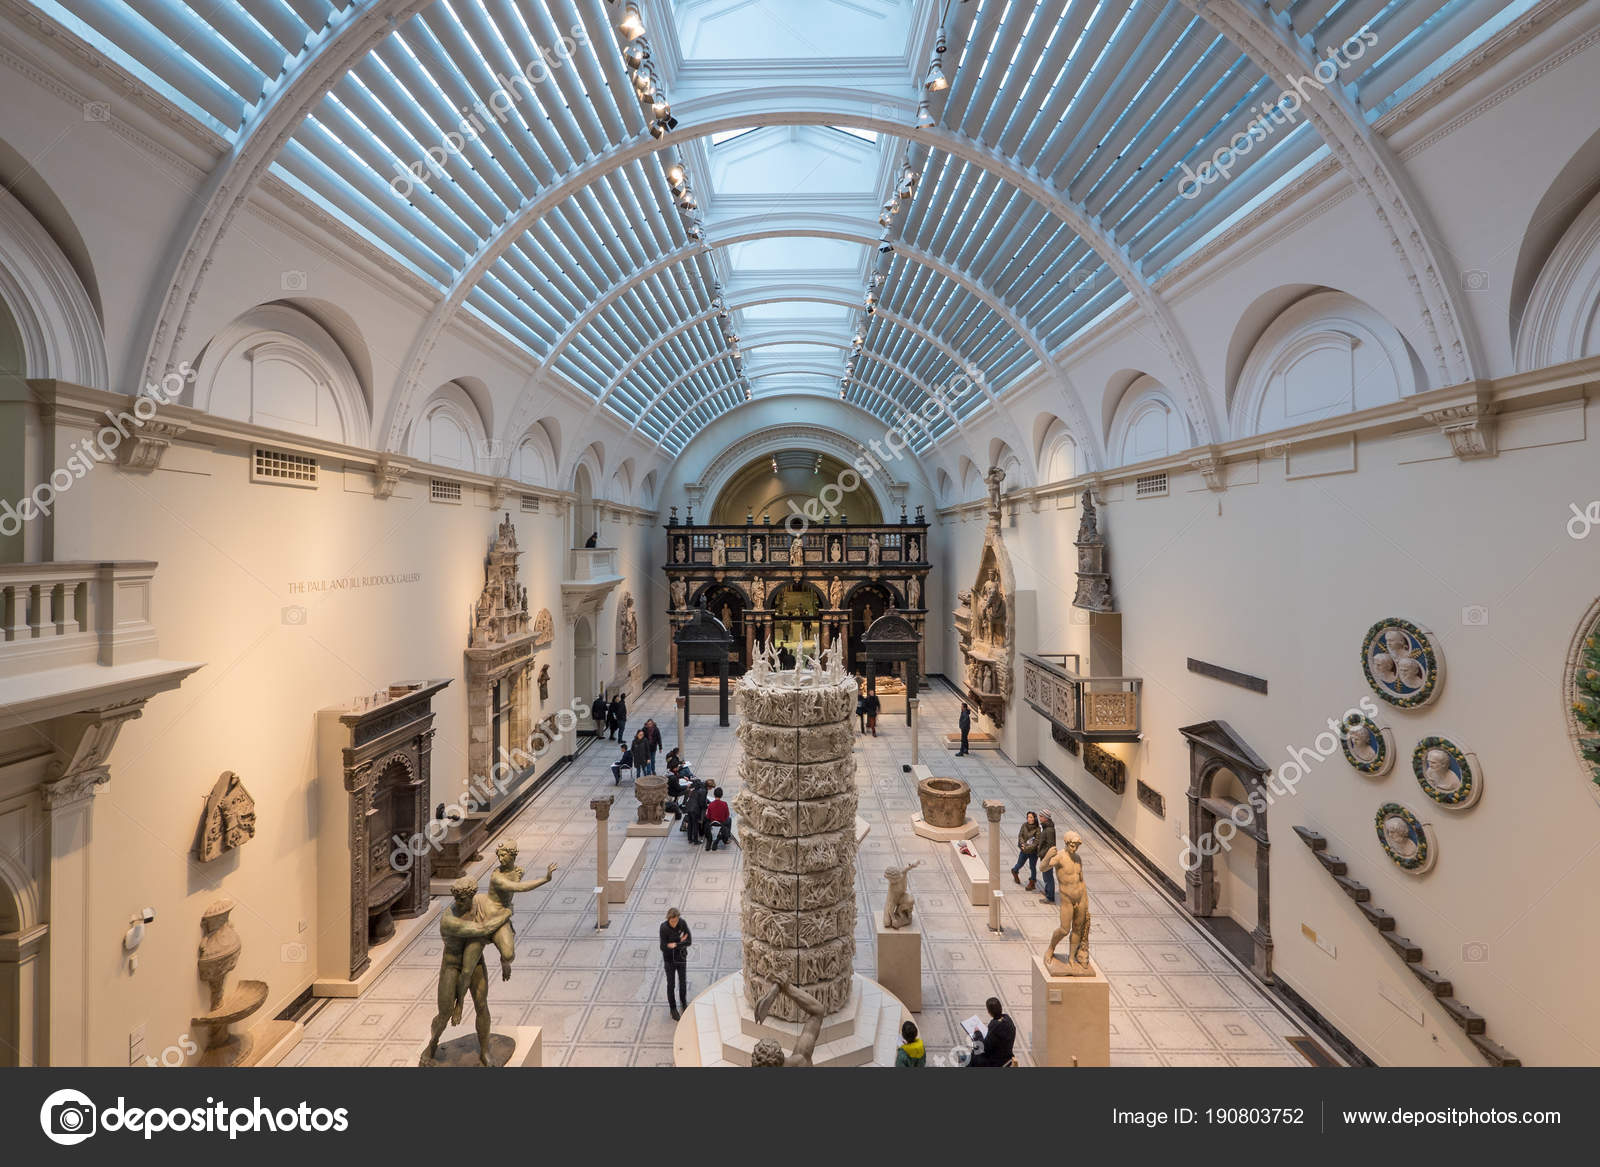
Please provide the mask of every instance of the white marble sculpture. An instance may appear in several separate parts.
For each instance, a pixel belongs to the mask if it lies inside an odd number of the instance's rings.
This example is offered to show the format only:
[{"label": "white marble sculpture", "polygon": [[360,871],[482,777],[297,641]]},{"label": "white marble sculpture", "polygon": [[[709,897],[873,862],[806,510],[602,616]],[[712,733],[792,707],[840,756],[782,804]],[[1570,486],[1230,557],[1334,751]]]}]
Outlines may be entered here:
[{"label": "white marble sculpture", "polygon": [[900,929],[910,926],[914,913],[915,901],[906,888],[909,872],[921,864],[920,859],[902,867],[892,866],[886,869],[885,876],[889,884],[882,925],[888,929]]},{"label": "white marble sculpture", "polygon": [[877,534],[872,532],[868,539],[867,562],[869,566],[879,566],[881,559],[881,543]]},{"label": "white marble sculpture", "polygon": [[726,566],[727,560],[727,546],[725,538],[719,533],[714,538],[712,545],[712,565],[717,567]]},{"label": "white marble sculpture", "polygon": [[[1076,855],[1083,841],[1076,832],[1068,830],[1063,837],[1061,848],[1050,848],[1039,866],[1056,871],[1060,911],[1060,925],[1054,930],[1045,950],[1045,965],[1054,975],[1075,977],[1094,975],[1089,956],[1090,907],[1081,862]],[[1064,938],[1068,939],[1068,959],[1064,962],[1055,957],[1056,946]]]},{"label": "white marble sculpture", "polygon": [[851,994],[856,913],[855,873],[857,800],[852,719],[857,688],[832,649],[789,670],[778,669],[775,657],[763,657],[737,684],[742,789],[735,799],[745,871],[742,921],[744,990],[752,1007],[765,1000],[782,1020],[801,1022],[807,1017],[790,995],[768,996],[775,985],[789,979],[831,1014],[844,1007]]}]

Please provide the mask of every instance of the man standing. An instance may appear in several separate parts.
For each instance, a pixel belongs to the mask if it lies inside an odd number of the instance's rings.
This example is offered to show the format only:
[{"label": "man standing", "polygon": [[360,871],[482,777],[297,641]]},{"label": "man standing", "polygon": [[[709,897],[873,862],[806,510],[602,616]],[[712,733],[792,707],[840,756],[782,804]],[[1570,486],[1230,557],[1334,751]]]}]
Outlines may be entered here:
[{"label": "man standing", "polygon": [[[1048,812],[1039,812],[1039,835],[1036,851],[1037,855],[1046,855],[1056,847],[1056,829],[1051,816]],[[1049,905],[1056,905],[1055,867],[1044,864],[1042,875],[1044,893],[1040,902]]]},{"label": "man standing", "polygon": [[607,716],[607,706],[603,692],[595,698],[591,708],[591,713],[595,722],[597,736],[606,736],[608,727]]},{"label": "man standing", "polygon": [[969,752],[969,736],[971,724],[970,710],[966,703],[962,703],[958,721],[958,726],[960,733],[960,747],[956,756],[966,756]]},{"label": "man standing", "polygon": [[697,778],[691,780],[689,791],[686,800],[685,812],[687,819],[687,828],[688,840],[691,845],[698,845],[702,840],[701,836],[705,828],[704,818],[708,804],[706,783]]},{"label": "man standing", "polygon": [[627,741],[626,732],[626,726],[628,714],[625,692],[620,692],[611,704],[610,711],[617,723],[617,733],[619,741]]},{"label": "man standing", "polygon": [[653,775],[657,774],[655,755],[663,748],[663,740],[661,732],[653,719],[648,719],[644,728],[647,740],[650,746],[650,755],[647,773]]},{"label": "man standing", "polygon": [[[674,1022],[681,1018],[680,1009],[687,1009],[686,974],[688,950],[692,942],[690,930],[677,908],[669,908],[665,921],[659,928],[660,943],[665,969],[669,1008]],[[676,982],[676,999],[673,993]]]}]

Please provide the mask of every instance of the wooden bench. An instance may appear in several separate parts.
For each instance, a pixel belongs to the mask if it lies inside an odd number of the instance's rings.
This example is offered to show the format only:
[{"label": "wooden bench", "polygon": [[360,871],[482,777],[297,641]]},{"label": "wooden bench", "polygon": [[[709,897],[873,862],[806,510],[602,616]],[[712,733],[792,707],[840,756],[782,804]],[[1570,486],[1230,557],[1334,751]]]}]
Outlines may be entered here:
[{"label": "wooden bench", "polygon": [[[949,844],[955,859],[958,876],[967,894],[970,904],[980,907],[988,907],[991,882],[987,865],[976,845],[968,840],[952,840]],[[962,852],[963,847],[972,852],[971,856]]]},{"label": "wooden bench", "polygon": [[624,840],[610,863],[607,878],[607,902],[612,903],[623,903],[634,886],[644,866],[646,841],[641,838],[629,838]]}]

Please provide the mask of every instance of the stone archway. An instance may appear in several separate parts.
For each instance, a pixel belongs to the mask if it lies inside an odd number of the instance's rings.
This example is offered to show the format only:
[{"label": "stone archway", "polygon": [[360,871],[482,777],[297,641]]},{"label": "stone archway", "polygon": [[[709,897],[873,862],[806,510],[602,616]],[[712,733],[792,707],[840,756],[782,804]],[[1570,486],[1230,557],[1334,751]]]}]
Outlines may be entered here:
[{"label": "stone archway", "polygon": [[[1216,720],[1179,728],[1190,746],[1189,834],[1182,860],[1186,870],[1186,905],[1192,914],[1203,919],[1218,918],[1216,855],[1231,848],[1230,840],[1237,836],[1249,837],[1255,848],[1256,924],[1249,934],[1251,970],[1264,981],[1271,982],[1273,943],[1270,928],[1270,847],[1267,812],[1272,800],[1269,767],[1226,722]],[[1243,801],[1229,796],[1221,789],[1228,773],[1236,777],[1246,796]]]},{"label": "stone archway", "polygon": [[0,1069],[47,1064],[46,966],[48,926],[32,923],[27,917],[21,897],[10,882],[16,873],[0,869]]},{"label": "stone archway", "polygon": [[574,624],[573,647],[573,676],[576,699],[590,702],[599,691],[597,669],[597,646],[593,623],[587,616],[579,616]]}]

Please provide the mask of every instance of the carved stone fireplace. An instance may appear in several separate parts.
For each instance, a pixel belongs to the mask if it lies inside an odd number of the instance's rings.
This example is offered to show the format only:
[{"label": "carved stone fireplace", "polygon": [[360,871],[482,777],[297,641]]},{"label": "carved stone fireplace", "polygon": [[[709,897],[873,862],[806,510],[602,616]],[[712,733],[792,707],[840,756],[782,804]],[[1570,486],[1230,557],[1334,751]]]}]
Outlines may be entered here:
[{"label": "carved stone fireplace", "polygon": [[319,972],[321,981],[355,982],[370,968],[372,950],[395,936],[397,919],[414,919],[429,907],[430,848],[410,841],[424,840],[429,820],[431,742],[434,732],[431,698],[450,683],[448,678],[391,685],[381,699],[352,707],[325,709],[318,713],[319,778],[321,825],[319,832]]}]

